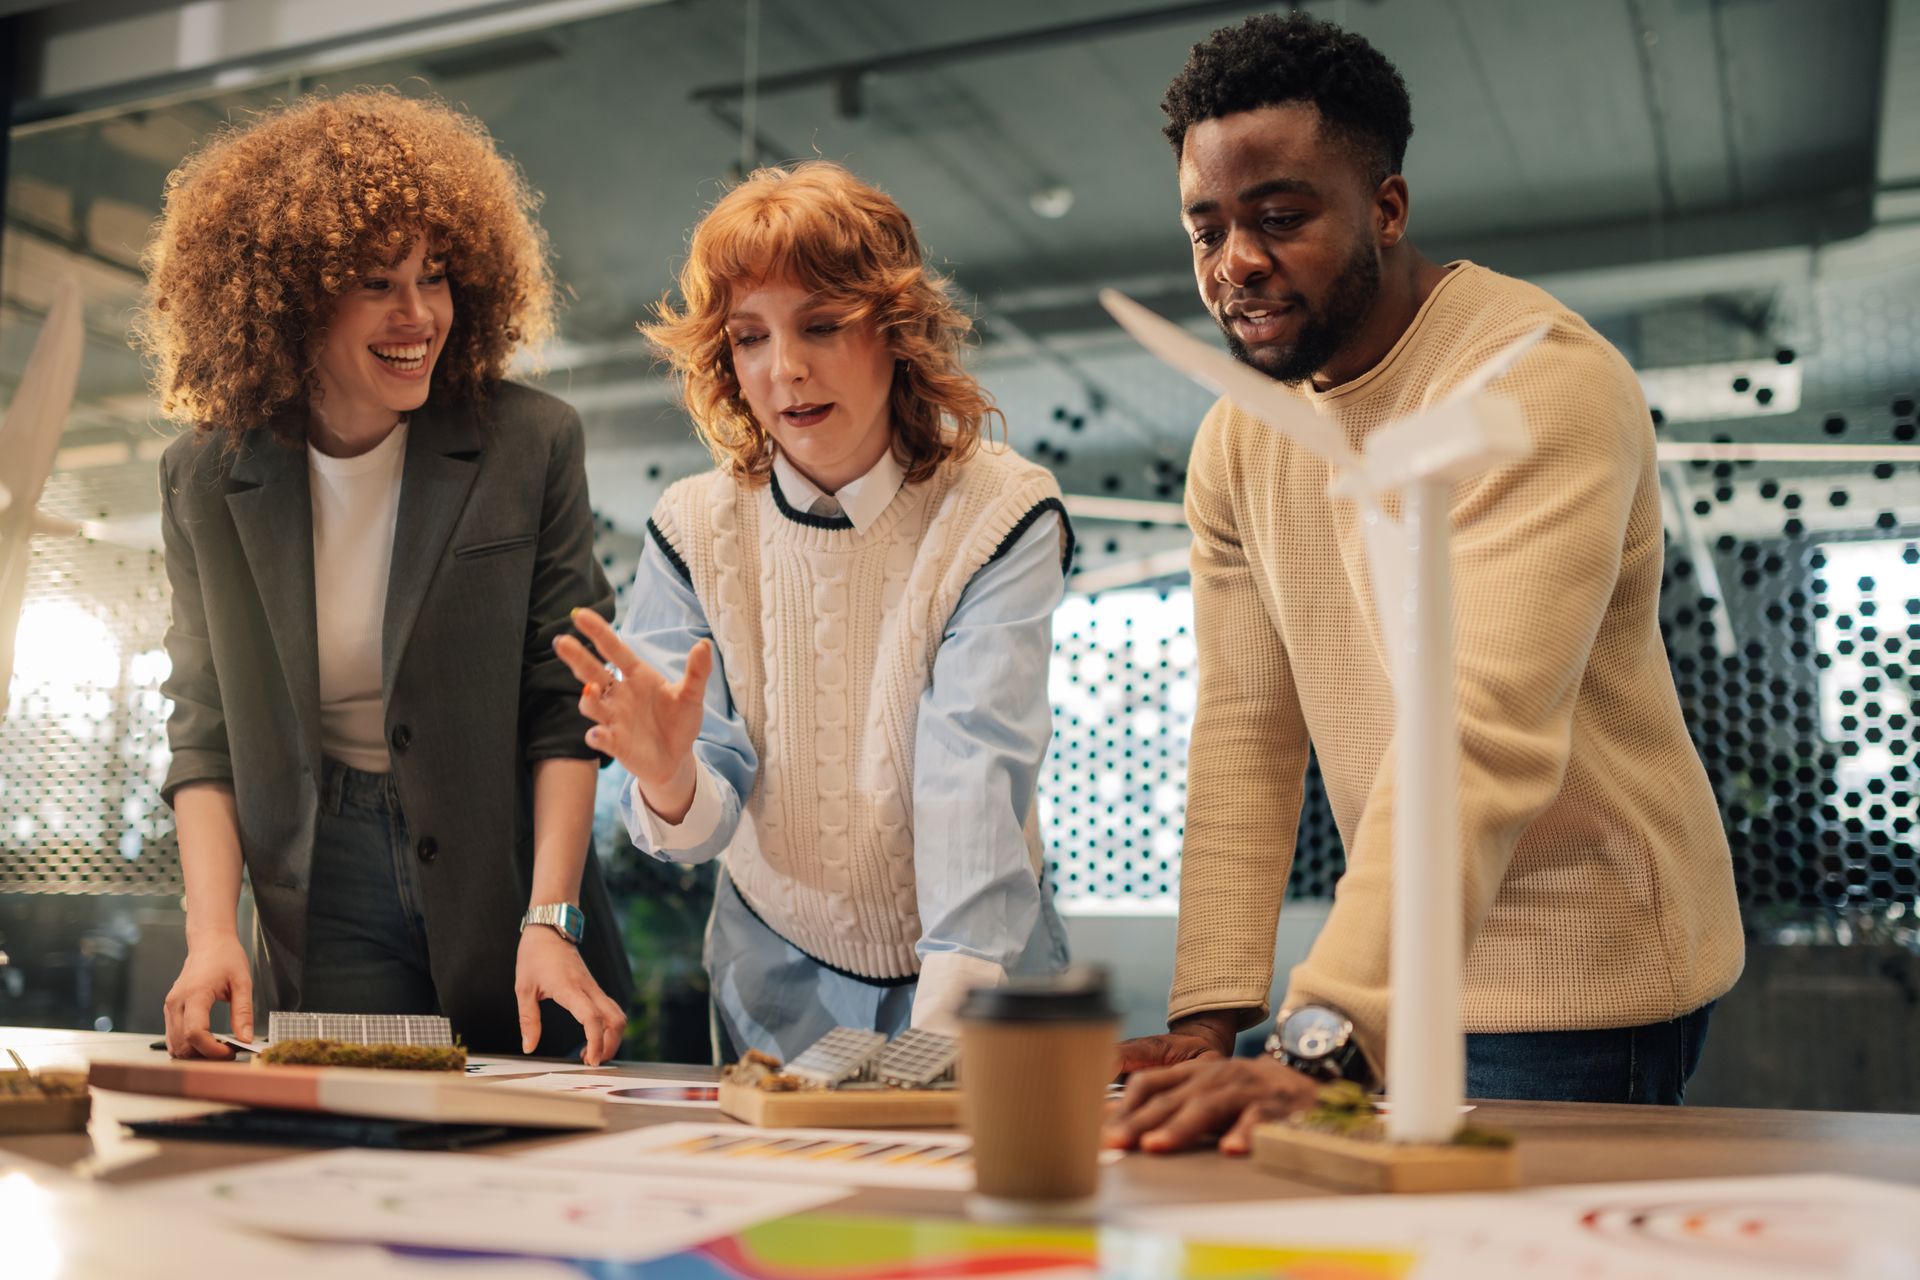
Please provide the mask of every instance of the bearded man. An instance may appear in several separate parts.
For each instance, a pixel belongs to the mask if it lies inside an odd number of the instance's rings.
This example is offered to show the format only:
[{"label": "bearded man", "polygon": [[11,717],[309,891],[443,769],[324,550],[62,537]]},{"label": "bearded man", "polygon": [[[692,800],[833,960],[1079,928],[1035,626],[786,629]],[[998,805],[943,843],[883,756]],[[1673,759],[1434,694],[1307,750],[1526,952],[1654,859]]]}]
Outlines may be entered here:
[{"label": "bearded man", "polygon": [[[1238,359],[1289,386],[1359,451],[1376,428],[1435,404],[1486,359],[1541,325],[1547,337],[1491,387],[1521,406],[1534,447],[1529,457],[1458,485],[1451,495],[1465,960],[1463,1001],[1470,1096],[1677,1104],[1698,1060],[1712,1003],[1738,979],[1744,952],[1728,848],[1708,780],[1686,732],[1657,622],[1663,546],[1651,419],[1631,367],[1583,320],[1540,289],[1466,261],[1435,264],[1409,241],[1410,190],[1400,170],[1412,127],[1410,99],[1398,71],[1363,38],[1299,14],[1254,17],[1197,45],[1164,100],[1198,289]],[[1107,1134],[1110,1145],[1169,1151],[1221,1134],[1221,1150],[1244,1153],[1254,1123],[1307,1106],[1321,1080],[1343,1077],[1378,1087],[1387,1057],[1394,703],[1355,503],[1328,497],[1328,463],[1221,400],[1195,438],[1186,496],[1199,650],[1199,700],[1191,748],[1178,941],[1167,1033],[1123,1045],[1129,1091]],[[1309,749],[1316,751],[1348,860],[1325,925],[1291,981],[1265,1057],[1231,1059],[1236,1033],[1266,1018],[1276,922],[1289,872]]]}]

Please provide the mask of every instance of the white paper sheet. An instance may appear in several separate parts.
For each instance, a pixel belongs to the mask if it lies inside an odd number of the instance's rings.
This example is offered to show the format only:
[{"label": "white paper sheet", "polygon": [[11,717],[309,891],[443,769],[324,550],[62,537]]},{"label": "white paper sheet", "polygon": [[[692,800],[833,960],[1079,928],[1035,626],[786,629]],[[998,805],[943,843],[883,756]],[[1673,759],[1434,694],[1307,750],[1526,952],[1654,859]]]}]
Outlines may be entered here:
[{"label": "white paper sheet", "polygon": [[551,1166],[481,1155],[344,1150],[142,1184],[132,1195],[213,1215],[233,1224],[303,1239],[345,1240],[446,1250],[638,1261],[677,1251],[768,1219],[819,1207],[847,1194],[844,1187],[815,1181],[800,1185],[744,1180],[717,1181]]},{"label": "white paper sheet", "polygon": [[711,1178],[764,1178],[796,1183],[969,1190],[973,1181],[969,1139],[953,1133],[880,1130],[760,1129],[738,1124],[669,1123],[543,1146],[518,1158],[526,1162],[586,1169],[607,1169],[702,1175]]},{"label": "white paper sheet", "polygon": [[[0,1153],[0,1275],[17,1280],[206,1280],[210,1275],[297,1280],[446,1280],[445,1266],[396,1257],[370,1247],[303,1244],[264,1238],[232,1227],[210,1215],[182,1211],[177,1204],[150,1201],[141,1193],[73,1179],[50,1167]],[[460,1274],[463,1280],[580,1280],[574,1268],[537,1260],[479,1260]]]},{"label": "white paper sheet", "polygon": [[1370,1196],[1175,1207],[1139,1211],[1129,1224],[1188,1237],[1261,1244],[1411,1245],[1421,1256],[1417,1279],[1467,1277],[1477,1280],[1530,1280],[1546,1276],[1601,1280],[1764,1280],[1769,1277],[1837,1277],[1846,1280],[1907,1280],[1920,1275],[1920,1189],[1831,1174],[1593,1185],[1458,1196]]},{"label": "white paper sheet", "polygon": [[547,1092],[576,1093],[596,1096],[606,1103],[712,1109],[718,1109],[718,1087],[715,1083],[642,1076],[571,1075],[551,1074],[499,1081],[499,1086]]},{"label": "white paper sheet", "polygon": [[589,1069],[583,1065],[556,1064],[552,1062],[525,1058],[474,1056],[469,1055],[464,1073],[470,1078],[506,1075],[532,1075],[536,1073],[550,1074],[585,1071]]}]

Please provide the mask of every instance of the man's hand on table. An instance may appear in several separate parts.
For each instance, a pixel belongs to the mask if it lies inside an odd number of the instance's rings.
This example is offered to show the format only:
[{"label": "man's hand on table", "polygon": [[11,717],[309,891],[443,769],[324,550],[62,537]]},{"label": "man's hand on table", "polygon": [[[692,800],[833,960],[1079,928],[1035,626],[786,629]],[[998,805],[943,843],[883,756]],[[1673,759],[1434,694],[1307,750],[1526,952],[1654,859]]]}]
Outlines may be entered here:
[{"label": "man's hand on table", "polygon": [[1159,1153],[1189,1149],[1220,1135],[1218,1149],[1224,1154],[1244,1156],[1250,1149],[1252,1127],[1265,1121],[1279,1119],[1313,1105],[1320,1083],[1270,1058],[1235,1059],[1210,1055],[1136,1073],[1129,1079],[1123,1100],[1108,1120],[1102,1140],[1109,1147]]},{"label": "man's hand on table", "polygon": [[540,925],[527,928],[520,939],[516,962],[515,990],[524,1053],[533,1054],[543,1030],[537,1002],[550,998],[579,1021],[586,1035],[582,1061],[592,1067],[615,1057],[623,1039],[627,1022],[624,1011],[602,991],[582,960],[576,947],[549,927]]},{"label": "man's hand on table", "polygon": [[1124,1075],[1153,1068],[1164,1067],[1202,1057],[1231,1055],[1239,1022],[1238,1011],[1218,1010],[1192,1015],[1172,1024],[1168,1033],[1134,1038],[1122,1042],[1119,1046],[1118,1074]]}]

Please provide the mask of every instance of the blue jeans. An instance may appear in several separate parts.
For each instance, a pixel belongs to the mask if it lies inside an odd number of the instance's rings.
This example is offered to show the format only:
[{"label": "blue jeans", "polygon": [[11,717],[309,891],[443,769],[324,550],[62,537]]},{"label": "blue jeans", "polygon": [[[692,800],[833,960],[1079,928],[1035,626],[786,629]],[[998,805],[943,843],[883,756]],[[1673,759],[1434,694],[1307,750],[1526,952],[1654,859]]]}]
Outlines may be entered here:
[{"label": "blue jeans", "polygon": [[1711,1003],[1670,1022],[1615,1029],[1467,1035],[1467,1093],[1470,1098],[1677,1105],[1683,1102],[1686,1084],[1699,1063],[1712,1007]]},{"label": "blue jeans", "polygon": [[366,772],[329,759],[325,763],[309,890],[307,947],[299,1009],[316,1012],[399,1014],[436,1014],[441,1011],[430,971],[418,871],[397,791],[389,775]]}]

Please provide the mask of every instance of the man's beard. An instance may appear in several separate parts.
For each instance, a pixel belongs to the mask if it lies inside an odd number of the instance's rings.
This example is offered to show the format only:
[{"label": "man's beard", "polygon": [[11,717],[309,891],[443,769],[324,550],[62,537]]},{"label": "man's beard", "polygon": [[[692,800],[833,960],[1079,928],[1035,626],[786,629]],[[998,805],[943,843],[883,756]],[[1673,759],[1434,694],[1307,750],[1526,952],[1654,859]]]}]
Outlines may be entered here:
[{"label": "man's beard", "polygon": [[1252,350],[1237,335],[1226,318],[1217,312],[1215,317],[1224,334],[1230,351],[1236,359],[1285,384],[1299,384],[1323,368],[1358,329],[1379,292],[1380,264],[1374,248],[1363,240],[1356,246],[1320,307],[1314,309],[1298,294],[1284,300],[1306,312],[1297,339],[1289,346],[1274,344]]}]

